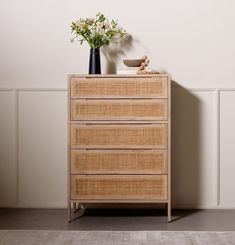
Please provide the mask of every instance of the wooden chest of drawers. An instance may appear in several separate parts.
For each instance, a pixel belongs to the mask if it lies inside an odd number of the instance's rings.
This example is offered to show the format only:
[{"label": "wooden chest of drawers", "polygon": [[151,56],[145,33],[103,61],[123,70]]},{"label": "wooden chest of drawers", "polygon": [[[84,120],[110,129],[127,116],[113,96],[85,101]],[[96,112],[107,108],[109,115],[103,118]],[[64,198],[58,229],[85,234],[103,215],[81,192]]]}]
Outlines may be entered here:
[{"label": "wooden chest of drawers", "polygon": [[171,172],[170,155],[171,135],[170,131],[171,93],[170,75],[165,74],[160,75],[130,75],[126,76],[110,75],[89,75],[85,76],[77,75],[69,75],[69,102],[69,127],[68,200],[69,220],[71,220],[80,205],[87,203],[167,203],[168,221],[171,221]]}]

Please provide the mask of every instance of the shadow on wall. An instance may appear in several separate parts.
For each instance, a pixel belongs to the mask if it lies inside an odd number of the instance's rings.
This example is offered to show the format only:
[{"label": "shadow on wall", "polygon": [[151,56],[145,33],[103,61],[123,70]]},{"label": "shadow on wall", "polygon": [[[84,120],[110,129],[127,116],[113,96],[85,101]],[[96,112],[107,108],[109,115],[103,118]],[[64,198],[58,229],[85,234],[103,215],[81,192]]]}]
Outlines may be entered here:
[{"label": "shadow on wall", "polygon": [[200,166],[202,150],[200,147],[200,134],[201,128],[200,122],[201,102],[196,96],[172,80],[172,189],[173,207],[180,208],[195,208],[201,205],[201,175]]},{"label": "shadow on wall", "polygon": [[105,47],[101,49],[102,53],[105,57],[107,61],[106,73],[109,74],[116,74],[116,65],[117,63],[120,59],[120,57],[125,55],[125,53],[131,49],[133,45],[133,40],[132,36],[128,36],[128,38],[117,45],[112,45]]}]

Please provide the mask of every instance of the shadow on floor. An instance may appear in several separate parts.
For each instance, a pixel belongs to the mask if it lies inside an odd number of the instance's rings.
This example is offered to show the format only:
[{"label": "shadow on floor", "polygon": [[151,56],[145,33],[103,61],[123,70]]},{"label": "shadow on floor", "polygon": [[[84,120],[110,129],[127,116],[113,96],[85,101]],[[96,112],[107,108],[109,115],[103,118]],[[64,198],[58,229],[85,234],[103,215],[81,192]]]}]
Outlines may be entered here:
[{"label": "shadow on floor", "polygon": [[13,229],[46,230],[178,230],[181,226],[184,231],[187,227],[185,219],[189,218],[200,212],[199,210],[173,210],[173,218],[176,220],[168,224],[166,210],[156,209],[134,209],[101,208],[97,209],[87,209],[82,217],[68,224],[67,213],[67,209],[0,209],[0,229]]}]

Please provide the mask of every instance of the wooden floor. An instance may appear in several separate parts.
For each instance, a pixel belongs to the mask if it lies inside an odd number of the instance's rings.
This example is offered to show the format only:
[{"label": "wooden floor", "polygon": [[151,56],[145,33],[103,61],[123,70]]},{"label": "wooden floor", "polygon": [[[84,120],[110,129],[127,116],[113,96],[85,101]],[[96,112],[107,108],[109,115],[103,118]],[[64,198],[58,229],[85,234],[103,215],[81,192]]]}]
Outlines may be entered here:
[{"label": "wooden floor", "polygon": [[164,210],[142,209],[87,209],[82,217],[70,223],[67,222],[67,209],[0,209],[0,229],[29,229],[52,230],[117,230],[121,231],[142,230],[181,230],[204,231],[235,231],[235,210],[173,210],[173,216],[175,221],[167,224],[167,218]]}]

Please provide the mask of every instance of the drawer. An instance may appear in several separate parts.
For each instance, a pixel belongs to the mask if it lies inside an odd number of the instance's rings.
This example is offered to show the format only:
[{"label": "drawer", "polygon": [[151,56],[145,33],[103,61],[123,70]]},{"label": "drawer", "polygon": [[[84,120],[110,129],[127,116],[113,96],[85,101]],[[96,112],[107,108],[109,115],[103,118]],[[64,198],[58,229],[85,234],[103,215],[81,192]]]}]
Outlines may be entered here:
[{"label": "drawer", "polygon": [[71,78],[71,98],[117,98],[167,98],[167,84],[168,78],[167,76],[151,77],[144,77],[139,76],[135,77],[111,77],[113,78],[106,77],[98,78],[100,77],[82,78]]},{"label": "drawer", "polygon": [[75,124],[71,124],[71,147],[74,148],[166,148],[167,144],[167,123],[151,124],[150,125],[146,124],[126,124],[122,125],[120,124],[116,125],[96,124],[97,125],[89,124],[77,124],[73,123]]},{"label": "drawer", "polygon": [[167,150],[71,150],[71,173],[74,174],[163,174],[167,172]]},{"label": "drawer", "polygon": [[103,175],[105,176],[97,175],[89,175],[85,176],[81,175],[71,175],[71,199],[88,200],[140,200],[144,201],[149,200],[155,201],[160,200],[167,200],[167,175]]},{"label": "drawer", "polygon": [[79,100],[71,100],[71,120],[167,120],[167,99],[133,100]]}]

